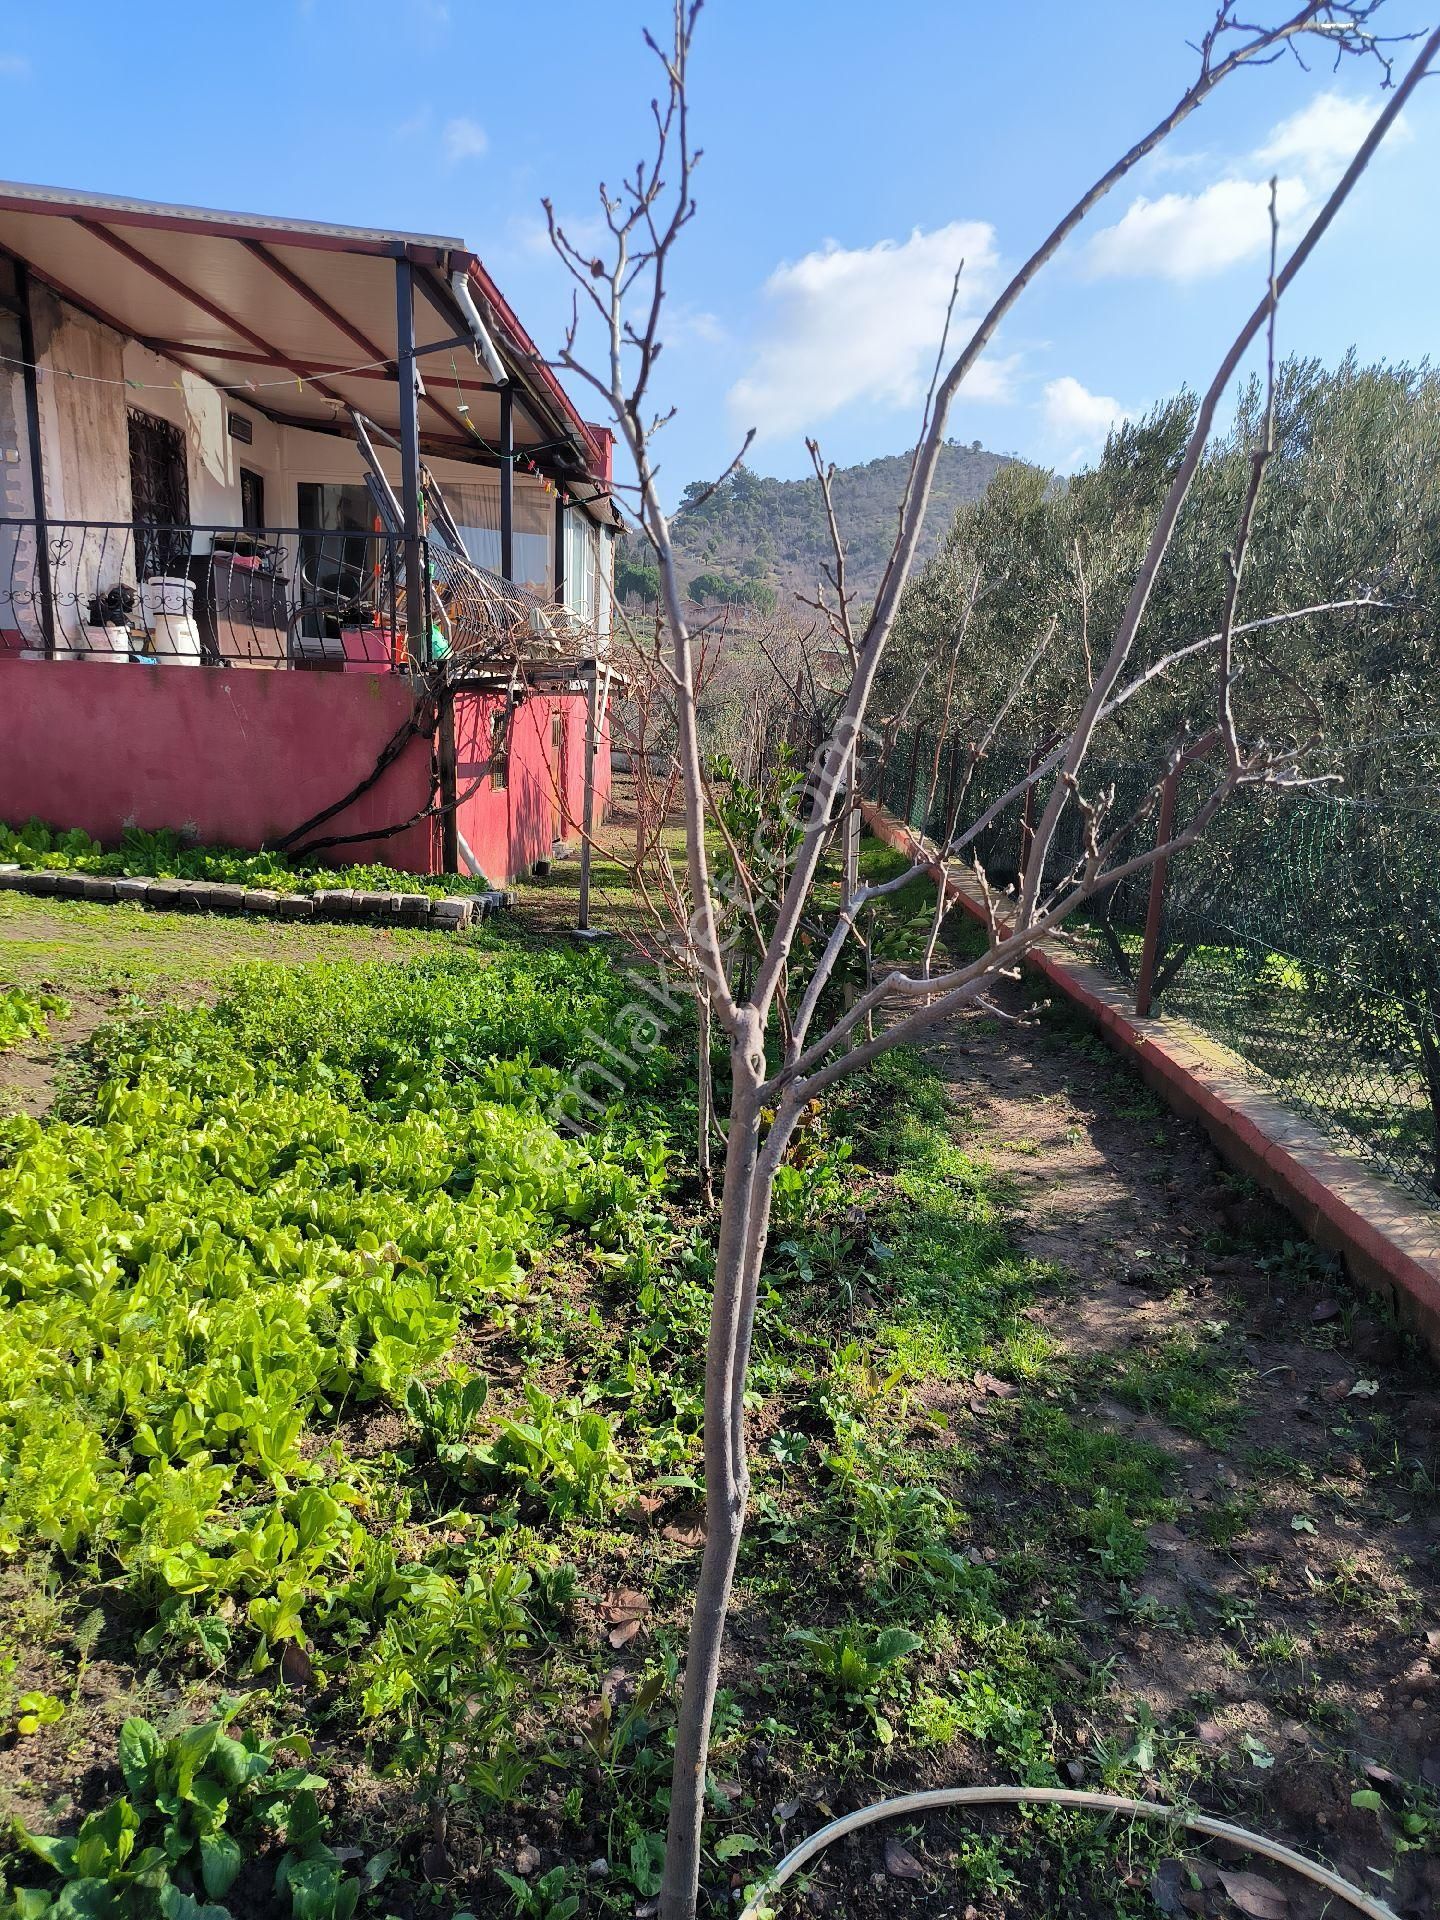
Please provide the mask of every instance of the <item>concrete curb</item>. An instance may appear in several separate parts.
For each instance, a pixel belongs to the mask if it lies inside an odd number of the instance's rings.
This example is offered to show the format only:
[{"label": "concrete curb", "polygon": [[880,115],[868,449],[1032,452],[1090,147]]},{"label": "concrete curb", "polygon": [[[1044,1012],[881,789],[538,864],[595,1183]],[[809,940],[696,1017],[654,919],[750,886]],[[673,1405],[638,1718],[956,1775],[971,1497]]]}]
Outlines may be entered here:
[{"label": "concrete curb", "polygon": [[105,903],[121,902],[166,911],[241,913],[286,920],[340,920],[377,922],[458,932],[513,904],[513,893],[503,890],[433,899],[424,893],[383,893],[352,889],[319,889],[310,894],[290,894],[229,884],[174,879],[95,876],[77,872],[0,866],[0,891]]},{"label": "concrete curb", "polygon": [[[1237,1056],[1186,1022],[1168,1017],[1138,1018],[1127,993],[1106,975],[1047,941],[1026,955],[1026,964],[1093,1021],[1102,1036],[1176,1112],[1202,1125],[1223,1159],[1263,1187],[1290,1212],[1308,1237],[1343,1257],[1353,1278],[1389,1300],[1440,1359],[1440,1211],[1422,1207],[1335,1145],[1321,1131],[1257,1085]],[[871,802],[862,808],[867,828],[889,846],[914,858],[926,858],[930,850],[920,837]],[[978,891],[951,876],[946,887],[957,903],[983,923],[986,914]],[[940,879],[939,863],[931,863],[931,876]]]}]

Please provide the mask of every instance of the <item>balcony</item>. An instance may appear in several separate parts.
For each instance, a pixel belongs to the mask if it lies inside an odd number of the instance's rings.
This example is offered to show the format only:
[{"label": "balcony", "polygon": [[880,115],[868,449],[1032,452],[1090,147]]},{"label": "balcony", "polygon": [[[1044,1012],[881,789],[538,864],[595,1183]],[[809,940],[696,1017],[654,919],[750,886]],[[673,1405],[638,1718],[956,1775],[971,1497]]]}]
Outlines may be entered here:
[{"label": "balcony", "polygon": [[515,661],[564,658],[578,650],[581,623],[466,558],[453,542],[421,539],[420,563],[427,601],[419,630],[427,636],[423,659],[412,660],[402,538],[383,531],[216,527],[0,519],[0,656],[108,664],[390,673],[450,660],[459,668],[493,668]]}]

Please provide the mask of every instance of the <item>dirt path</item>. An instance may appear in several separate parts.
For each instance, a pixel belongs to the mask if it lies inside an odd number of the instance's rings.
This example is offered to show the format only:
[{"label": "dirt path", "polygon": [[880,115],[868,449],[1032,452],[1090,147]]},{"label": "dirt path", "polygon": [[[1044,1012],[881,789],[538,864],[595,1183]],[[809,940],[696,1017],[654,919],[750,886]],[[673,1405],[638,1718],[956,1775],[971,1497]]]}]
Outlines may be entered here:
[{"label": "dirt path", "polygon": [[[1112,1659],[1115,1699],[1148,1708],[1161,1738],[1193,1741],[1198,1771],[1220,1765],[1233,1818],[1324,1856],[1408,1917],[1440,1911],[1440,1373],[1301,1238],[1287,1218],[1226,1172],[1198,1132],[1170,1116],[1096,1037],[1053,1010],[1040,1016],[1038,1034],[975,1018],[933,1056],[950,1086],[963,1142],[1012,1181],[1020,1243],[1063,1276],[1035,1316],[1081,1381],[1083,1417],[1157,1444],[1172,1461],[1175,1521],[1150,1528],[1151,1562],[1120,1611],[1086,1610],[1093,1655]],[[1220,1896],[1190,1891],[1190,1911],[1235,1912]],[[1392,1852],[1409,1814],[1416,1848]],[[1351,1804],[1355,1791],[1378,1795],[1381,1807]]]}]

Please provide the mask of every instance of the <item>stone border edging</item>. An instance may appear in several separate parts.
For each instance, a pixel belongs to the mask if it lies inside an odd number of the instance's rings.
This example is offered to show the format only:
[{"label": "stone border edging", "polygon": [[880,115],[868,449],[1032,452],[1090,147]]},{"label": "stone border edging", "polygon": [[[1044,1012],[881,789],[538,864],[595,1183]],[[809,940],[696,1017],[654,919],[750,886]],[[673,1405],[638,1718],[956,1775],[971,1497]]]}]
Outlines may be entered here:
[{"label": "stone border edging", "polygon": [[284,920],[366,921],[458,932],[513,903],[513,894],[503,890],[438,898],[420,893],[396,893],[337,888],[297,894],[216,882],[122,876],[97,876],[71,870],[35,869],[0,866],[0,890],[42,897],[86,900],[99,903],[127,902],[159,910],[246,913]]},{"label": "stone border edging", "polygon": [[[1234,1054],[1183,1020],[1167,1017],[1138,1018],[1126,993],[1098,968],[1070,957],[1047,941],[1028,952],[1025,962],[1092,1020],[1104,1038],[1176,1112],[1202,1125],[1224,1160],[1264,1187],[1317,1243],[1343,1256],[1354,1279],[1387,1297],[1440,1359],[1440,1212],[1419,1207],[1330,1142],[1320,1130],[1255,1084]],[[862,802],[864,822],[883,842],[913,859],[930,855],[924,840],[873,803]],[[980,896],[951,875],[945,881],[951,897],[977,920],[986,919]],[[931,877],[942,878],[938,862],[930,862]]]}]

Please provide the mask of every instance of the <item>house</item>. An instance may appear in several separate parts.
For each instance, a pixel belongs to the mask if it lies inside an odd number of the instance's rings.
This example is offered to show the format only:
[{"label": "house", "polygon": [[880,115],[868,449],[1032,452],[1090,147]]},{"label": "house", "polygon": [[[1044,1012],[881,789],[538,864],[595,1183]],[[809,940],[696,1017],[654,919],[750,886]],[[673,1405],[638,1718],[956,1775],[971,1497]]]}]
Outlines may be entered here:
[{"label": "house", "polygon": [[477,870],[502,883],[546,857],[604,808],[609,784],[607,693],[614,534],[610,434],[583,419],[477,257],[460,240],[173,206],[51,188],[0,184],[0,821],[39,817],[113,842],[126,825],[188,827],[208,843],[314,849],[341,861],[375,859],[416,872]]}]

